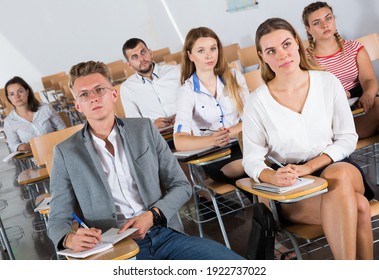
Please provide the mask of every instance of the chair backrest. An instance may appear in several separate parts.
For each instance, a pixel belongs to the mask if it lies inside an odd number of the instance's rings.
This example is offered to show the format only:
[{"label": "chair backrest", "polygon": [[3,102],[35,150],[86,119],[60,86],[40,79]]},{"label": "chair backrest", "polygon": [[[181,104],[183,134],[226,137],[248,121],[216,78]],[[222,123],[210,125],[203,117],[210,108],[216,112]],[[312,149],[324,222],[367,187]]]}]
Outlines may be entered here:
[{"label": "chair backrest", "polygon": [[71,127],[72,125],[69,117],[67,113],[68,112],[62,111],[60,112],[58,112],[58,114],[62,119],[64,122],[66,126],[67,127]]},{"label": "chair backrest", "polygon": [[121,60],[119,60],[106,64],[107,65],[110,72],[111,77],[114,83],[116,83],[124,81],[127,77],[125,74],[124,69],[126,68],[126,64]]},{"label": "chair backrest", "polygon": [[242,67],[245,68],[255,65],[259,65],[260,61],[256,50],[256,46],[254,45],[244,48],[241,48],[237,51],[238,57],[240,61]]},{"label": "chair backrest", "polygon": [[182,58],[182,53],[180,52],[175,52],[177,53],[167,54],[169,55],[164,55],[163,58],[166,63],[170,62],[174,60],[175,61],[179,64],[181,64]]},{"label": "chair backrest", "polygon": [[51,79],[51,82],[53,86],[53,89],[57,91],[62,91],[62,85],[64,84],[68,84],[69,78],[69,76],[67,75],[63,75],[61,76],[57,76]]},{"label": "chair backrest", "polygon": [[173,65],[177,65],[178,64],[174,59],[173,61],[167,62],[164,63],[166,64]]},{"label": "chair backrest", "polygon": [[373,33],[359,38],[357,39],[356,40],[363,44],[369,55],[372,61],[379,59],[379,34],[377,33]]},{"label": "chair backrest", "polygon": [[40,96],[39,92],[34,92],[34,97],[40,102],[42,102],[41,96]]},{"label": "chair backrest", "polygon": [[13,106],[7,99],[5,94],[5,90],[6,89],[2,88],[0,90],[0,103],[2,106],[4,110],[6,116],[8,116],[11,111],[13,110]]},{"label": "chair backrest", "polygon": [[44,160],[46,167],[47,171],[49,175],[50,176],[53,160],[53,154],[47,154],[44,159]]},{"label": "chair backrest", "polygon": [[30,143],[34,159],[37,165],[44,165],[45,157],[49,154],[53,154],[53,150],[55,145],[63,141],[76,132],[83,128],[83,124],[78,124],[80,125],[73,126],[57,131],[49,133],[30,139]]},{"label": "chair backrest", "polygon": [[59,77],[67,76],[68,75],[64,72],[60,72],[52,75],[46,76],[45,76],[41,78],[44,89],[48,90],[52,90],[53,88],[53,80]]},{"label": "chair backrest", "polygon": [[125,114],[123,106],[121,101],[120,90],[121,84],[118,84],[114,86],[114,90],[115,88],[119,94],[118,98],[115,104],[114,105],[114,112],[117,117],[121,118],[125,118]]},{"label": "chair backrest", "polygon": [[229,62],[235,61],[239,59],[238,57],[238,53],[237,53],[240,48],[239,44],[238,43],[234,43],[223,47],[224,55],[227,61],[227,62],[231,63]]},{"label": "chair backrest", "polygon": [[265,83],[264,82],[261,76],[261,72],[260,69],[256,69],[258,70],[253,70],[245,73],[243,74],[245,78],[249,91],[251,92],[253,91],[261,85]]},{"label": "chair backrest", "polygon": [[171,53],[168,47],[160,49],[153,51],[152,50],[153,56],[153,60],[157,63],[163,62],[164,61],[163,57],[166,55],[171,54]]}]

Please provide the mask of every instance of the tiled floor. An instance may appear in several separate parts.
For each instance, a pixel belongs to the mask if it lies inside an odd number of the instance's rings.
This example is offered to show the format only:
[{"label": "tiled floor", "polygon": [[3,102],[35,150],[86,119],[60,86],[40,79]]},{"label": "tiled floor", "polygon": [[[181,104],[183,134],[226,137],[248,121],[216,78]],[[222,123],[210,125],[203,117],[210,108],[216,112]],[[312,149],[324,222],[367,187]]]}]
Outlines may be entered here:
[{"label": "tiled floor", "polygon": [[[46,234],[46,231],[35,231],[33,224],[36,219],[31,201],[23,199],[24,188],[17,184],[16,169],[13,164],[5,163],[0,161],[0,176],[1,180],[0,191],[0,201],[5,200],[7,205],[3,210],[0,206],[0,216],[7,231],[15,258],[22,260],[46,260],[55,258],[54,250],[51,243]],[[230,243],[233,250],[244,256],[246,252],[247,239],[250,231],[251,221],[251,208],[249,208],[230,215],[224,216],[223,219]],[[214,221],[203,224],[204,236],[223,243],[221,232],[217,222]],[[309,254],[303,255],[304,259],[331,259],[332,257],[325,240],[319,241],[324,247]],[[197,224],[183,217],[183,223],[187,233],[193,235],[198,235]],[[0,139],[0,160],[8,154],[8,150],[3,139]],[[378,242],[375,245],[375,259],[379,259],[379,255]],[[374,175],[371,169],[369,174],[370,178]],[[0,254],[0,259],[5,259],[4,254]],[[375,233],[376,240],[379,238],[379,234]],[[379,227],[379,221],[374,224]]]}]

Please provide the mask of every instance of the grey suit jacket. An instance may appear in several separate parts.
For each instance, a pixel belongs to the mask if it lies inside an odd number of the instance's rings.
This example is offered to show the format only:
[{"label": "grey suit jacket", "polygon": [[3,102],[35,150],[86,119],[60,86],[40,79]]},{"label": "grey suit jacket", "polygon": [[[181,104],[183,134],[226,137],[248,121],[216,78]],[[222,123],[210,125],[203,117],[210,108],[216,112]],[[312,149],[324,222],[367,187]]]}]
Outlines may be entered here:
[{"label": "grey suit jacket", "polygon": [[[77,212],[89,227],[99,228],[103,231],[116,226],[116,209],[107,179],[95,149],[92,142],[88,124],[82,129],[55,147],[53,164],[50,179],[50,184],[52,199],[50,203],[51,209],[48,224],[48,235],[58,249],[59,244],[67,233],[71,231],[72,223],[72,212]],[[179,209],[187,202],[191,195],[191,187],[185,175],[164,139],[149,119],[137,118],[120,119],[116,118],[116,126],[121,136],[133,179],[136,184],[143,201],[147,210],[153,206],[158,207],[163,213],[167,219],[169,227],[179,231],[184,231],[176,214]]]}]

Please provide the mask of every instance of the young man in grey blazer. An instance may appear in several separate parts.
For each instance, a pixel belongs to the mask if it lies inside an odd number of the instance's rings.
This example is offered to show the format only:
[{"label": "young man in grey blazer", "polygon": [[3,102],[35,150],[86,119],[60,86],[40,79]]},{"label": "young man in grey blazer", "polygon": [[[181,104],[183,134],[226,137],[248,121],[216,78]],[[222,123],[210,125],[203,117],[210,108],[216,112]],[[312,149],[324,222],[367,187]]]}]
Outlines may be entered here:
[{"label": "young man in grey blazer", "polygon": [[[113,106],[118,97],[117,91],[112,88],[111,79],[107,67],[101,62],[88,61],[73,66],[70,71],[70,87],[74,96],[76,109],[87,117],[87,121],[83,129],[55,147],[51,176],[51,209],[48,225],[48,234],[57,249],[69,248],[75,251],[83,251],[93,247],[101,240],[101,233],[112,227],[120,227],[120,233],[131,227],[139,229],[131,236],[141,247],[136,259],[242,259],[240,256],[219,243],[203,238],[189,236],[185,234],[176,213],[191,196],[191,186],[165,141],[149,119],[139,118],[117,119],[113,112]],[[76,232],[72,231],[72,213],[75,211],[80,214],[84,222],[89,228],[79,228]]]}]

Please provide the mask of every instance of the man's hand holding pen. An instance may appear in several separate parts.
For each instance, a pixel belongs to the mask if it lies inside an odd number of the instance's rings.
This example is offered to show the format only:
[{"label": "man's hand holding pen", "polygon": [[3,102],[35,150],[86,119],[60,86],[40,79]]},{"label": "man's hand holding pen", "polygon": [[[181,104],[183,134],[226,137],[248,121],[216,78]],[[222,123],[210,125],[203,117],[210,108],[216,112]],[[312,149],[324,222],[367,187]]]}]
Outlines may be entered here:
[{"label": "man's hand holding pen", "polygon": [[88,229],[84,228],[80,228],[75,232],[70,232],[66,238],[65,247],[77,252],[84,251],[92,248],[101,241],[101,231],[100,229],[92,228]]},{"label": "man's hand holding pen", "polygon": [[84,251],[92,248],[101,241],[101,233],[102,233],[100,229],[93,228],[89,228],[75,213],[72,213],[72,216],[78,223],[82,228],[79,227],[77,231],[72,231],[68,233],[64,241],[63,246],[77,252]]}]

